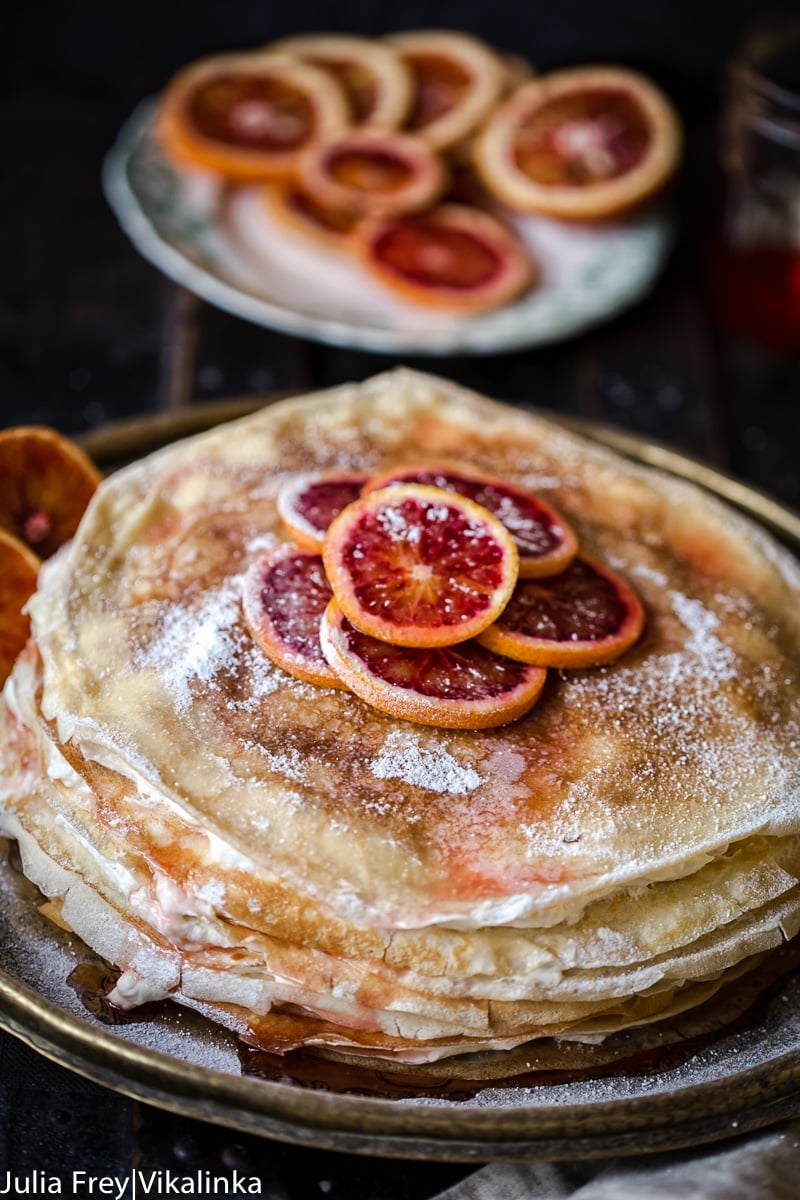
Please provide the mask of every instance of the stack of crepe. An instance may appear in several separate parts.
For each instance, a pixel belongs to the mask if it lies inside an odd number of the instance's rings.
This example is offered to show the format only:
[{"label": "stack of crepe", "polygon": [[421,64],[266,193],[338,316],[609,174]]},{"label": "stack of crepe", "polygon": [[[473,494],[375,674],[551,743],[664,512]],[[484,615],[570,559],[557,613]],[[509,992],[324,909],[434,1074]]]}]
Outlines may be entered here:
[{"label": "stack of crepe", "polygon": [[[500,406],[431,377],[397,371],[360,384],[270,406],[250,418],[169,447],[102,484],[74,540],[44,567],[32,607],[33,636],[6,686],[1,715],[0,831],[19,840],[25,872],[52,901],[62,921],[121,971],[111,1000],[124,1007],[167,996],[198,1008],[259,1046],[417,1065],[454,1055],[453,1070],[503,1074],[509,1048],[552,1037],[590,1040],[696,1006],[800,928],[799,568],[766,534],[692,486],[631,463],[527,413]],[[452,458],[539,494],[569,517],[584,547],[626,577],[643,597],[648,622],[642,641],[611,667],[551,674],[541,701],[527,716],[498,730],[446,731],[385,717],[350,693],[300,682],[266,660],[248,632],[241,610],[242,577],[255,556],[287,539],[276,513],[276,492],[298,470],[371,470]]]}]

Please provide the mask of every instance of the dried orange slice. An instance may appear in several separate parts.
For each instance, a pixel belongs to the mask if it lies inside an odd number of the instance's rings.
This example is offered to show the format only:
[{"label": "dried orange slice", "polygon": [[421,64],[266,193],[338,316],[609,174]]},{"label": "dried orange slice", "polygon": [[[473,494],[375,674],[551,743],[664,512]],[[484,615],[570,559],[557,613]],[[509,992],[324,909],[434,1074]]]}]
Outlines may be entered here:
[{"label": "dried orange slice", "polygon": [[409,70],[396,51],[383,42],[353,35],[337,34],[307,34],[279,40],[268,47],[272,52],[288,54],[324,68],[333,73],[347,96],[352,120],[355,124],[387,129],[397,128],[404,120],[411,104],[413,92],[413,81]]},{"label": "dried orange slice", "polygon": [[511,595],[518,573],[518,553],[509,532],[491,513],[463,496],[432,487],[409,483],[369,493],[343,510],[328,529],[322,557],[333,592],[344,613],[358,629],[382,641],[402,646],[425,647],[453,645],[474,636],[494,621]]},{"label": "dried orange slice", "polygon": [[340,688],[345,686],[327,663],[320,646],[320,621],[332,594],[320,555],[292,546],[284,546],[272,555],[261,557],[253,562],[246,572],[243,589],[243,608],[249,629],[257,643],[271,661],[293,676],[320,686]]},{"label": "dried orange slice", "polygon": [[501,57],[490,47],[478,39],[461,32],[422,30],[396,34],[386,39],[400,54],[413,73],[415,84],[415,98],[405,126],[439,150],[451,147],[466,137],[486,118],[506,87],[507,69]]},{"label": "dried orange slice", "polygon": [[489,311],[510,301],[535,282],[537,272],[529,254],[512,233],[490,214],[465,205],[443,204],[425,213],[394,217],[367,219],[356,229],[352,246],[366,268],[383,284],[411,302],[461,313]]},{"label": "dried orange slice", "polygon": [[300,151],[322,134],[346,127],[349,121],[347,99],[336,81],[327,71],[284,55],[251,53],[218,55],[195,62],[177,74],[168,85],[162,98],[155,129],[167,153],[180,163],[207,168],[233,181],[253,181],[288,175],[293,168]]},{"label": "dried orange slice", "polygon": [[444,190],[448,177],[443,163],[437,153],[421,139],[406,134],[371,128],[361,128],[329,136],[311,145],[298,162],[298,180],[303,190],[325,205],[361,213],[388,214],[415,211],[430,205]]},{"label": "dried orange slice", "polygon": [[579,555],[561,574],[544,579],[520,581],[506,607],[496,622],[478,637],[482,644],[498,653],[520,661],[544,666],[575,668],[608,664],[616,659],[638,640],[644,627],[644,610],[636,594],[624,580],[609,568],[593,559]]},{"label": "dried orange slice", "polygon": [[609,216],[636,205],[659,189],[672,175],[678,163],[681,146],[680,123],[671,103],[651,81],[632,71],[611,67],[585,67],[555,72],[526,83],[495,111],[476,139],[472,155],[485,184],[502,201],[523,211],[536,211],[567,219],[591,219]]},{"label": "dried orange slice", "polygon": [[362,473],[340,473],[301,474],[288,481],[278,493],[277,502],[278,513],[288,532],[301,547],[321,554],[327,531],[333,519],[346,507],[358,499],[369,477]]},{"label": "dried orange slice", "polygon": [[0,431],[0,527],[8,530],[33,550],[39,558],[46,558],[73,536],[83,514],[101,479],[101,475],[79,447],[55,430],[38,426],[21,426]]},{"label": "dried orange slice", "polygon": [[304,236],[342,250],[360,219],[356,214],[321,203],[292,182],[279,181],[271,185],[264,185],[263,198],[269,215],[280,224],[287,226]]},{"label": "dried orange slice", "polygon": [[19,654],[26,644],[30,631],[30,619],[21,610],[35,590],[40,561],[22,542],[4,530],[0,529],[0,622],[0,687],[5,682]]},{"label": "dried orange slice", "polygon": [[501,480],[449,464],[436,463],[407,466],[387,471],[371,479],[365,490],[371,491],[401,483],[419,483],[437,487],[466,496],[494,514],[510,532],[519,552],[519,574],[521,578],[549,576],[562,571],[575,556],[578,549],[577,537],[567,522],[549,505],[540,499]]},{"label": "dried orange slice", "polygon": [[382,642],[356,629],[333,599],[323,617],[319,634],[326,659],[348,688],[380,712],[421,724],[457,729],[475,729],[501,726],[520,717],[537,703],[547,671],[493,654],[473,640],[447,647],[419,648],[399,647]]}]

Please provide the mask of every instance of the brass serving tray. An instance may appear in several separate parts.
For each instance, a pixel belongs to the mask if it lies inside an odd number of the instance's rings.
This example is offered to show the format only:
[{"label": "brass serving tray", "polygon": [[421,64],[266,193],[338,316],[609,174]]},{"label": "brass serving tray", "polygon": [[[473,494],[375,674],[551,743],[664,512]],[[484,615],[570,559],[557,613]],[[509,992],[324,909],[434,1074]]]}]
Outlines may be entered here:
[{"label": "brass serving tray", "polygon": [[[800,1113],[800,976],[789,976],[761,1007],[756,1021],[732,1028],[679,1064],[665,1058],[661,1069],[516,1088],[492,1087],[465,1101],[387,1099],[325,1091],[241,1075],[233,1037],[189,1013],[173,1008],[147,1022],[118,1026],[103,1026],[85,1010],[64,979],[83,954],[79,941],[59,931],[36,910],[36,891],[4,862],[0,862],[0,1026],[50,1059],[112,1089],[166,1109],[247,1132],[301,1144],[368,1154],[449,1160],[582,1158],[684,1147],[739,1134]],[[608,427],[554,418],[638,461],[662,468],[711,490],[769,528],[793,549],[800,550],[800,516],[761,493],[669,448]],[[83,446],[101,464],[112,469],[176,439],[242,415],[277,397],[231,401],[111,424],[84,437]]]}]

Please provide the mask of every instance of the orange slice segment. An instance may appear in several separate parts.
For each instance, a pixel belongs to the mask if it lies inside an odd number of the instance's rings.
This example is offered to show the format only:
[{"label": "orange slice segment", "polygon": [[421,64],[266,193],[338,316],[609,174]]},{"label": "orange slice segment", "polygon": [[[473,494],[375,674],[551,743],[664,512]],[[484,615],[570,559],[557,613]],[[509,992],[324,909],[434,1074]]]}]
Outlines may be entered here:
[{"label": "orange slice segment", "polygon": [[299,153],[320,135],[346,127],[349,121],[346,97],[335,79],[326,71],[289,56],[263,53],[217,55],[191,64],[172,79],[162,97],[156,128],[165,151],[179,163],[207,168],[233,181],[253,181],[288,175],[293,170]]},{"label": "orange slice segment", "polygon": [[269,47],[271,51],[295,56],[324,68],[334,74],[347,96],[353,121],[357,124],[386,129],[396,129],[405,118],[412,100],[413,84],[411,73],[396,51],[384,42],[347,34],[306,34],[280,40]]},{"label": "orange slice segment", "polygon": [[561,574],[544,579],[520,581],[504,611],[493,625],[479,636],[480,643],[498,653],[520,661],[543,666],[577,668],[609,664],[615,660],[638,640],[644,628],[645,616],[642,605],[632,588],[611,569],[593,559],[579,555]]},{"label": "orange slice segment", "polygon": [[502,201],[524,211],[536,211],[569,219],[592,219],[610,216],[643,201],[665,183],[677,167],[681,146],[680,123],[670,102],[652,82],[635,72],[613,67],[586,67],[555,72],[525,84],[495,111],[476,139],[472,156],[486,186]]},{"label": "orange slice segment", "polygon": [[30,619],[21,610],[35,590],[40,561],[23,543],[6,531],[0,529],[0,630],[0,686],[5,682],[19,654],[26,644],[30,631]]},{"label": "orange slice segment", "polygon": [[353,248],[369,272],[383,284],[411,302],[462,313],[488,311],[512,300],[535,281],[536,269],[526,249],[500,222],[488,213],[461,204],[443,204],[425,213],[394,217],[367,219],[354,233]]},{"label": "orange slice segment", "polygon": [[575,556],[578,549],[577,537],[567,522],[548,503],[503,481],[481,473],[463,470],[450,464],[439,463],[408,466],[388,471],[375,477],[367,484],[366,491],[376,490],[400,483],[419,483],[437,487],[466,496],[494,514],[510,532],[519,552],[519,574],[521,578],[549,576],[562,571]]},{"label": "orange slice segment", "polygon": [[328,137],[315,143],[301,157],[298,168],[299,182],[304,191],[326,206],[362,213],[384,214],[415,211],[429,205],[441,194],[447,182],[447,173],[439,156],[421,139],[395,132],[368,128],[362,128]]},{"label": "orange slice segment", "polygon": [[424,647],[454,645],[476,635],[495,620],[511,595],[518,573],[518,553],[509,532],[492,514],[465,497],[433,487],[410,483],[372,492],[345,508],[329,527],[323,551],[326,572],[338,604],[356,628],[380,640],[401,646]]},{"label": "orange slice segment", "polygon": [[301,547],[318,553],[322,552],[325,536],[332,521],[346,507],[358,499],[369,477],[359,473],[328,473],[319,475],[302,474],[287,482],[278,493],[277,502],[278,513],[288,532]]},{"label": "orange slice segment", "polygon": [[396,647],[356,630],[333,599],[326,610],[319,634],[326,659],[348,688],[373,707],[389,715],[417,723],[455,729],[476,729],[500,726],[520,717],[536,703],[545,681],[546,670],[497,656],[471,640],[455,646],[428,648]]},{"label": "orange slice segment", "polygon": [[460,32],[420,30],[392,35],[386,41],[400,53],[414,76],[415,96],[406,126],[438,150],[449,148],[469,135],[486,117],[505,89],[508,73],[502,59],[493,49],[478,39]]},{"label": "orange slice segment", "polygon": [[345,686],[329,666],[321,650],[319,633],[321,617],[332,596],[320,555],[286,545],[270,556],[263,556],[252,563],[245,576],[243,591],[243,605],[246,621],[254,639],[270,660],[293,676],[320,686],[340,688]]},{"label": "orange slice segment", "polygon": [[55,430],[37,426],[23,426],[0,431],[0,527],[9,531],[27,545],[40,558],[46,558],[72,537],[102,476],[79,447]]}]

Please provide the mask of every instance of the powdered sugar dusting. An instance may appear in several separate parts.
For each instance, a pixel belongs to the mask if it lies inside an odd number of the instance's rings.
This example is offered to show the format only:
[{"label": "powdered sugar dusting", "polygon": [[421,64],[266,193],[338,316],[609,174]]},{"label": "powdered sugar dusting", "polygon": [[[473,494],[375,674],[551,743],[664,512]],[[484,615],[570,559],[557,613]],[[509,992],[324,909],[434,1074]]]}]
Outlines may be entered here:
[{"label": "powdered sugar dusting", "polygon": [[264,759],[267,769],[297,783],[304,782],[307,776],[306,762],[297,750],[293,749],[277,754],[258,744],[256,748]]},{"label": "powdered sugar dusting", "polygon": [[[582,814],[591,806],[594,834],[637,839],[638,830],[628,822],[638,820],[638,810],[600,804],[610,776],[618,775],[642,797],[662,795],[665,773],[669,771],[670,819],[652,833],[661,851],[650,845],[651,866],[658,860],[668,861],[681,846],[685,816],[702,796],[708,836],[733,840],[754,829],[748,808],[742,807],[736,824],[732,823],[731,796],[757,796],[761,828],[769,821],[770,804],[788,791],[790,765],[781,747],[786,746],[785,729],[780,740],[742,704],[736,684],[740,670],[752,678],[756,664],[741,662],[733,648],[722,639],[720,617],[699,599],[674,590],[666,593],[672,611],[686,631],[681,645],[668,653],[648,653],[641,660],[562,679],[562,695],[567,708],[580,708],[586,728],[608,728],[614,753],[609,761],[596,739],[585,742],[595,762],[569,787],[554,834],[570,844],[582,834]],[[770,690],[768,665],[761,666],[762,683],[752,682],[766,693]],[[543,833],[531,830],[539,850]],[[775,810],[777,824],[788,818]]]},{"label": "powdered sugar dusting", "polygon": [[251,713],[256,712],[264,699],[275,691],[280,686],[282,674],[269,663],[260,649],[250,644],[245,647],[237,646],[242,664],[245,670],[248,687],[247,694],[244,699],[229,699],[226,705],[231,712],[241,711]]},{"label": "powdered sugar dusting", "polygon": [[[660,571],[643,562],[631,565],[626,560],[618,562],[617,569],[630,571],[628,572],[659,587],[666,587],[668,581],[666,575]],[[612,560],[617,556],[609,556],[609,561],[610,565],[615,565]]]},{"label": "powdered sugar dusting", "polygon": [[446,744],[442,743],[434,750],[421,745],[416,735],[394,730],[388,735],[380,752],[370,765],[371,774],[381,779],[398,779],[411,785],[440,793],[466,794],[481,786],[485,779],[473,768],[464,766],[449,752]]},{"label": "powdered sugar dusting", "polygon": [[668,595],[674,611],[691,635],[684,650],[701,665],[705,677],[710,681],[723,682],[735,676],[735,657],[731,649],[720,640],[715,633],[720,624],[719,618],[699,601],[673,591]]},{"label": "powdered sugar dusting", "polygon": [[191,607],[185,600],[172,605],[167,609],[159,635],[136,656],[135,665],[139,668],[152,668],[160,673],[179,713],[184,716],[190,708],[195,689],[199,684],[213,691],[219,688],[218,676],[223,672],[231,676],[240,673],[246,683],[245,698],[227,700],[230,710],[254,711],[262,700],[279,686],[281,676],[247,635],[243,634],[240,621],[242,576],[237,574],[226,578],[220,587],[204,593],[198,605]]},{"label": "powdered sugar dusting", "polygon": [[253,557],[258,554],[271,552],[275,549],[278,543],[277,539],[274,534],[268,533],[259,533],[248,540],[245,547],[248,556]]},{"label": "powdered sugar dusting", "polygon": [[162,673],[179,712],[185,713],[191,705],[193,684],[199,683],[211,686],[215,676],[220,670],[231,667],[236,657],[236,644],[232,631],[238,616],[241,590],[241,578],[236,576],[226,579],[221,587],[205,594],[199,609],[193,610],[180,603],[171,606],[166,615],[160,634],[138,658],[137,666],[155,669]]}]

